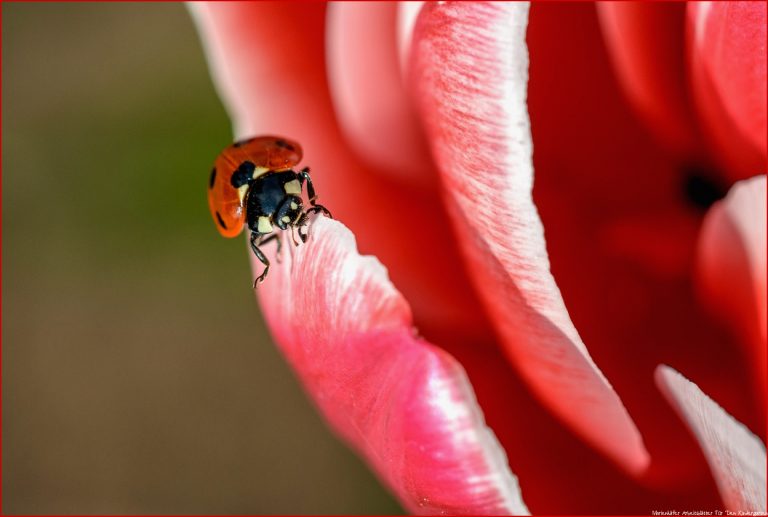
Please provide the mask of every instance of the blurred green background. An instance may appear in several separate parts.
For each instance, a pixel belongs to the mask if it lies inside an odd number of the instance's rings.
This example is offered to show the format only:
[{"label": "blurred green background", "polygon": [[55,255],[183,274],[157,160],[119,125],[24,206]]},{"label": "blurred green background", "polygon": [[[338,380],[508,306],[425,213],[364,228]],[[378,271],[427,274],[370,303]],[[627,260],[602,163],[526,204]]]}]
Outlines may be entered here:
[{"label": "blurred green background", "polygon": [[212,85],[196,33],[183,4],[28,4],[4,3],[2,11],[2,155],[3,275],[2,292],[3,512],[16,514],[129,513],[397,513],[401,511],[361,462],[330,435],[272,344],[252,293],[245,241],[220,239],[208,215],[205,186],[212,159],[231,138],[228,120]]}]

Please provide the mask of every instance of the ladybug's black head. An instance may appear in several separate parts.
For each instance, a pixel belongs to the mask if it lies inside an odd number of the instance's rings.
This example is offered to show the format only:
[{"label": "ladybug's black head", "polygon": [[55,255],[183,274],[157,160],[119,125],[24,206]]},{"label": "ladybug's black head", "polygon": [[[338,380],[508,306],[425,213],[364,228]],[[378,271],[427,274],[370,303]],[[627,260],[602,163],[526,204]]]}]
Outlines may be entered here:
[{"label": "ladybug's black head", "polygon": [[301,197],[294,195],[286,196],[275,217],[275,223],[281,230],[285,230],[290,226],[296,225],[303,214],[303,203]]}]

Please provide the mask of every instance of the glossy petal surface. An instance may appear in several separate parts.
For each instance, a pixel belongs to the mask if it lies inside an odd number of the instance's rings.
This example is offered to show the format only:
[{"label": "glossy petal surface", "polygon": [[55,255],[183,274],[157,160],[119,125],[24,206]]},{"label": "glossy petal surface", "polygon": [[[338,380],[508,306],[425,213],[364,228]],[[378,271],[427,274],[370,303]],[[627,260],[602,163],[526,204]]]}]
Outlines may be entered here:
[{"label": "glossy petal surface", "polygon": [[327,20],[327,54],[330,89],[341,127],[350,142],[361,157],[380,171],[412,184],[416,183],[426,188],[431,188],[430,158],[427,147],[401,77],[396,31],[398,11],[398,2],[334,2],[329,5]]},{"label": "glossy petal surface", "polygon": [[[408,304],[389,281],[385,268],[374,257],[358,255],[353,235],[341,223],[320,217],[313,223],[308,243],[295,248],[285,240],[281,263],[274,265],[258,292],[267,321],[277,342],[325,417],[367,460],[411,512],[422,514],[490,514],[527,513],[504,453],[492,432],[487,428],[463,369],[451,356],[416,336]],[[253,268],[262,268],[256,261]]]},{"label": "glossy petal surface", "polygon": [[685,70],[684,32],[685,22],[685,3],[611,2],[601,2],[596,5],[606,43],[619,79],[628,97],[644,120],[666,145],[686,157],[693,155],[697,146],[696,122],[690,103]]},{"label": "glossy petal surface", "polygon": [[766,171],[766,141],[768,137],[766,127],[766,2],[693,2],[686,4],[688,11],[690,64],[694,91],[699,112],[714,146],[731,179],[747,178]]},{"label": "glossy petal surface", "polygon": [[426,4],[415,26],[411,50],[413,88],[438,167],[443,180],[456,229],[470,234],[462,240],[463,251],[473,273],[476,286],[503,339],[505,350],[540,398],[584,438],[628,470],[639,474],[647,466],[648,457],[638,432],[615,392],[591,359],[571,320],[549,269],[542,225],[531,197],[533,179],[531,135],[526,105],[528,55],[525,41],[528,4],[468,3]]},{"label": "glossy petal surface", "polygon": [[727,509],[733,512],[766,512],[766,452],[764,444],[742,424],[736,420],[705,394],[698,387],[672,368],[662,365],[656,370],[656,381],[659,388],[675,408],[697,438],[706,456]]}]

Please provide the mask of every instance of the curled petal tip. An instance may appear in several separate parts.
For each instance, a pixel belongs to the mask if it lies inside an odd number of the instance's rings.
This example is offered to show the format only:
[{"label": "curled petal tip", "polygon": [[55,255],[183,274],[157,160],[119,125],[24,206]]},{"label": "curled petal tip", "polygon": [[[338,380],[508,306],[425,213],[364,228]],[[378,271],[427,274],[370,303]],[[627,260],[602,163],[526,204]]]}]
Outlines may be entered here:
[{"label": "curled petal tip", "polygon": [[374,257],[358,255],[353,234],[339,222],[319,216],[311,225],[308,242],[295,248],[285,243],[281,263],[275,263],[258,293],[267,322],[281,348],[318,407],[337,432],[356,448],[408,509],[418,514],[527,514],[515,477],[508,468],[504,451],[485,422],[465,372],[453,357],[415,336],[409,305],[389,280],[385,267]]}]

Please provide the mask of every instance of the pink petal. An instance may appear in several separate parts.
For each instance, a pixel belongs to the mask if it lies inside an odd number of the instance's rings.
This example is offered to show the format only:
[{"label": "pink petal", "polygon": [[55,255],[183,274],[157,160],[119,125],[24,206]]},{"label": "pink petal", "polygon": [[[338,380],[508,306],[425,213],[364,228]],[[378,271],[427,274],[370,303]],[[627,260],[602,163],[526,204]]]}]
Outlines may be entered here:
[{"label": "pink petal", "polygon": [[[766,350],[768,346],[766,311],[766,175],[735,183],[726,198],[712,207],[708,213],[702,226],[698,249],[698,286],[704,302],[717,314],[728,322],[740,336],[755,367],[758,384],[756,391],[764,396],[766,384]],[[764,404],[760,404],[759,410],[764,410]]]},{"label": "pink petal", "polygon": [[733,180],[742,179],[765,171],[767,158],[766,143],[768,136],[766,125],[766,2],[692,2],[685,4],[688,10],[690,63],[694,90],[699,111],[714,145]]},{"label": "pink petal", "polygon": [[396,29],[398,4],[394,2],[337,2],[330,4],[327,17],[327,39],[328,77],[334,105],[345,134],[360,156],[379,171],[428,187],[432,182],[431,159],[420,127],[407,96],[400,72]]},{"label": "pink petal", "polygon": [[694,156],[697,146],[696,124],[688,93],[688,86],[685,71],[684,35],[685,21],[685,3],[605,2],[598,2],[596,6],[608,49],[622,86],[637,110],[651,128],[668,146],[687,157]]},{"label": "pink petal", "polygon": [[[375,257],[358,255],[353,234],[340,223],[320,216],[312,225],[308,243],[295,248],[285,238],[281,264],[274,264],[266,281],[259,287],[258,294],[266,319],[279,345],[326,418],[340,435],[353,445],[397,495],[408,510],[421,514],[494,514],[527,513],[504,452],[491,430],[487,428],[463,369],[449,354],[417,337],[408,304],[390,282],[386,270]],[[253,268],[262,269],[256,260]]]},{"label": "pink petal", "polygon": [[542,225],[531,197],[532,182],[531,139],[526,104],[528,54],[525,43],[528,4],[466,3],[426,4],[413,31],[412,52],[413,89],[446,190],[455,228],[465,236],[461,241],[476,286],[503,339],[506,351],[540,398],[585,439],[629,471],[640,474],[647,466],[649,459],[639,433],[613,389],[591,359],[571,321],[549,267]]},{"label": "pink petal", "polygon": [[660,365],[655,374],[657,385],[699,441],[716,481],[727,510],[734,512],[766,512],[766,454],[765,445],[741,423],[736,420],[705,394],[693,383],[668,366]]}]

